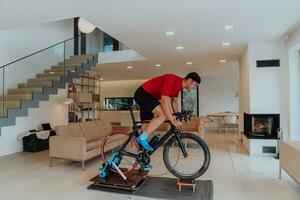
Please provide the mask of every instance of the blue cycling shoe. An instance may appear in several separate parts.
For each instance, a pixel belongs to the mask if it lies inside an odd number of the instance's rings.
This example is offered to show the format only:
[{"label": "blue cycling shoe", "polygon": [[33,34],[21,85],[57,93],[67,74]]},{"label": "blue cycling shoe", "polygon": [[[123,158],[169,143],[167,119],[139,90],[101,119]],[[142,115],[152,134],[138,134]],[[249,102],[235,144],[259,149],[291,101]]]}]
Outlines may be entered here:
[{"label": "blue cycling shoe", "polygon": [[138,136],[136,140],[138,143],[139,144],[145,149],[150,151],[154,151],[153,147],[150,146],[147,139],[145,139],[140,136],[139,137]]},{"label": "blue cycling shoe", "polygon": [[144,166],[144,168],[151,169],[154,167],[150,164],[148,164]]}]

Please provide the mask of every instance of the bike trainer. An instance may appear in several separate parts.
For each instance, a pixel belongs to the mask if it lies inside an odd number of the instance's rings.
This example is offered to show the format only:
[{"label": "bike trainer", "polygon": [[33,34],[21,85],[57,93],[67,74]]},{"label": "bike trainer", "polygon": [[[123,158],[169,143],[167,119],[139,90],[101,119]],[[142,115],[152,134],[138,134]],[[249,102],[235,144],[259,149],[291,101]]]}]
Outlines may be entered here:
[{"label": "bike trainer", "polygon": [[110,173],[107,177],[103,178],[98,175],[89,180],[94,183],[92,183],[89,187],[88,185],[88,189],[108,189],[108,188],[112,189],[116,189],[125,190],[131,193],[134,193],[144,184],[148,177],[148,170],[145,170],[142,172],[137,169],[125,175],[127,176],[125,181],[120,174],[113,172]]}]

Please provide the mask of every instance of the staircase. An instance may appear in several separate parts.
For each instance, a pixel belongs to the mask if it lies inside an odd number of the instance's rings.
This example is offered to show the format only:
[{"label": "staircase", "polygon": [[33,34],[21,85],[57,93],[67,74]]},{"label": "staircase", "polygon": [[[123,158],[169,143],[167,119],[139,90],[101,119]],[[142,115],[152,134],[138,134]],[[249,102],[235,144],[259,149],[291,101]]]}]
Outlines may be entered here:
[{"label": "staircase", "polygon": [[43,73],[36,74],[36,77],[28,79],[26,83],[19,83],[17,88],[8,90],[6,95],[0,95],[0,136],[1,134],[1,128],[5,126],[14,126],[16,122],[16,117],[27,116],[29,108],[35,108],[39,107],[39,101],[45,101],[49,100],[49,94],[57,94],[59,88],[65,88],[66,83],[71,82],[73,78],[78,78],[80,73],[84,73],[86,70],[90,70],[91,67],[96,65],[98,58],[97,54],[91,54],[89,55],[84,55],[72,56],[64,62],[57,63],[57,65],[51,67],[51,69],[44,70]]}]

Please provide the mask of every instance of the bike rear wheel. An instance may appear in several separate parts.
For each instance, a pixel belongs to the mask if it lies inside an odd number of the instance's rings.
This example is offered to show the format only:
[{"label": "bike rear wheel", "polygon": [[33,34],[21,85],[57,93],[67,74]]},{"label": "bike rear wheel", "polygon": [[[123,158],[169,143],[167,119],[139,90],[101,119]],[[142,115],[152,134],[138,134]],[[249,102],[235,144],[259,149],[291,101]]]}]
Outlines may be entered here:
[{"label": "bike rear wheel", "polygon": [[195,179],[199,177],[206,172],[209,166],[210,160],[210,153],[208,147],[204,141],[199,137],[191,133],[181,133],[181,139],[183,144],[186,150],[188,156],[185,158],[183,154],[178,141],[175,136],[171,137],[164,146],[163,157],[165,165],[170,173],[177,177],[181,179]]},{"label": "bike rear wheel", "polygon": [[[115,153],[119,153],[122,146],[128,139],[130,135],[130,133],[126,131],[120,130],[112,132],[104,138],[100,147],[100,157],[103,162],[106,163],[109,158]],[[119,155],[122,157],[118,166],[124,174],[126,174],[130,172],[136,168],[138,164],[138,162],[135,158],[127,156],[128,155]],[[134,137],[132,137],[128,144],[126,146],[124,150],[127,152],[137,155],[139,151],[139,147]],[[118,172],[112,168],[111,167],[111,171],[116,172]]]}]

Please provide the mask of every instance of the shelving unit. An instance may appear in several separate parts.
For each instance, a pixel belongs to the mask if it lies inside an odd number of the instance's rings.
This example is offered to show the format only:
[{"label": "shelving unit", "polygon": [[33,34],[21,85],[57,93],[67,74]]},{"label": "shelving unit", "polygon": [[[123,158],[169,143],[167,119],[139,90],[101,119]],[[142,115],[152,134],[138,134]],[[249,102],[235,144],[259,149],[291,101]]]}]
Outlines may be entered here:
[{"label": "shelving unit", "polygon": [[80,75],[79,79],[74,79],[73,82],[68,84],[68,98],[72,98],[74,102],[68,105],[69,124],[70,123],[85,121],[89,121],[96,120],[100,118],[100,75],[94,75],[90,72]]}]

